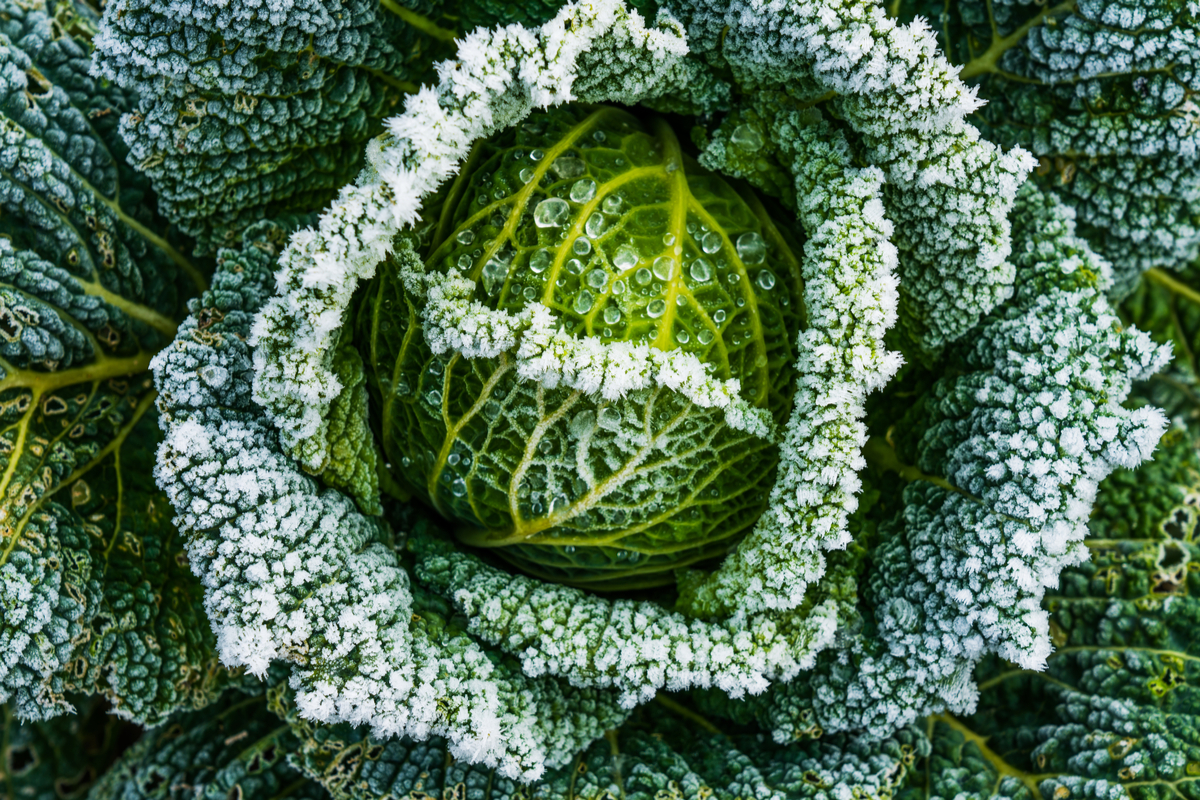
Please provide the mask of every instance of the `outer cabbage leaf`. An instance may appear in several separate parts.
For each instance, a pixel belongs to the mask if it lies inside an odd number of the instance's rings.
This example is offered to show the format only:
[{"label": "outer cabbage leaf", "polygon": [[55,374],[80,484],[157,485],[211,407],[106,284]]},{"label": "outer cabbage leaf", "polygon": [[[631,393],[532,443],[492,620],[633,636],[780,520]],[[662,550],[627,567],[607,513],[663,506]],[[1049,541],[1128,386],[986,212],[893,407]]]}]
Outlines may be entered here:
[{"label": "outer cabbage leaf", "polygon": [[121,119],[121,134],[130,149],[129,161],[151,179],[166,216],[195,238],[199,252],[210,253],[223,246],[237,246],[243,229],[261,220],[310,211],[324,205],[363,168],[362,149],[406,95],[435,79],[434,63],[453,55],[453,40],[477,25],[544,22],[562,4],[556,0],[511,4],[477,0],[459,3],[434,0],[279,0],[250,4],[199,0],[170,4],[147,0],[108,2],[96,41],[98,74],[139,93],[140,104]]},{"label": "outer cabbage leaf", "polygon": [[0,133],[0,395],[0,518],[5,540],[0,552],[0,692],[20,718],[42,718],[71,708],[64,692],[104,693],[119,715],[151,723],[178,706],[204,705],[214,688],[216,655],[198,603],[198,584],[188,576],[167,500],[145,479],[156,440],[152,385],[147,368],[152,354],[170,340],[186,294],[204,283],[195,268],[157,232],[165,229],[142,180],[120,160],[125,151],[115,133],[116,117],[128,104],[124,93],[90,78],[87,39],[96,21],[84,7],[7,4],[0,15],[0,59],[3,63]]},{"label": "outer cabbage leaf", "polygon": [[252,691],[227,691],[221,698],[203,710],[175,715],[165,725],[146,731],[88,793],[89,800],[139,800],[201,798],[216,800],[323,800],[329,796],[322,787],[306,778],[289,765],[289,756],[298,749],[298,742],[289,727],[268,711],[260,690]]},{"label": "outer cabbage leaf", "polygon": [[1082,541],[1098,482],[1118,466],[1134,466],[1150,456],[1166,423],[1157,409],[1123,409],[1133,383],[1165,365],[1169,352],[1140,331],[1124,328],[1104,297],[1109,266],[1074,234],[1072,210],[1030,186],[1018,197],[1016,225],[1017,296],[980,325],[975,335],[947,353],[947,371],[913,399],[910,386],[901,385],[898,396],[880,398],[867,457],[878,469],[897,472],[911,484],[877,509],[886,509],[863,582],[865,624],[842,650],[825,655],[814,672],[752,701],[765,725],[784,741],[813,729],[887,731],[916,717],[943,710],[970,711],[979,698],[971,670],[985,654],[996,653],[1029,669],[1042,669],[1052,649],[1052,630],[1040,600],[1062,570],[1087,559]]},{"label": "outer cabbage leaf", "polygon": [[1036,3],[1019,0],[962,0],[952,3],[903,2],[898,10],[903,18],[916,14],[941,20],[939,44],[989,102],[975,115],[985,135],[1001,144],[1026,146],[1040,160],[1033,179],[1077,210],[1080,234],[1115,265],[1113,295],[1124,296],[1135,288],[1140,273],[1149,268],[1181,268],[1200,254],[1200,109],[1193,98],[1200,85],[1200,9],[1194,3],[1137,0]]},{"label": "outer cabbage leaf", "polygon": [[93,697],[74,698],[77,713],[39,722],[20,723],[11,709],[4,707],[3,752],[0,761],[0,789],[6,796],[28,800],[70,800],[84,797],[91,787],[139,734],[136,726],[108,713],[109,707],[101,698]]}]

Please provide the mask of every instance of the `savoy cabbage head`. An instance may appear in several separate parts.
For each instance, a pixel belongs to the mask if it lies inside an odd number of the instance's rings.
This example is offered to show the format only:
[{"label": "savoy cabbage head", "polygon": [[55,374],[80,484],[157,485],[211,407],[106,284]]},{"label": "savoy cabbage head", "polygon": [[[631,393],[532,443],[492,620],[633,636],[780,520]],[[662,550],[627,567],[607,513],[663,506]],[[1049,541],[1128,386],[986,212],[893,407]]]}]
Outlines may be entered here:
[{"label": "savoy cabbage head", "polygon": [[257,3],[57,0],[1,6],[5,141],[0,147],[0,413],[4,414],[0,633],[6,791],[28,797],[820,797],[1192,797],[1200,769],[1194,564],[1200,504],[1195,82],[1199,6],[1187,3],[827,2],[438,2],[279,0]]}]

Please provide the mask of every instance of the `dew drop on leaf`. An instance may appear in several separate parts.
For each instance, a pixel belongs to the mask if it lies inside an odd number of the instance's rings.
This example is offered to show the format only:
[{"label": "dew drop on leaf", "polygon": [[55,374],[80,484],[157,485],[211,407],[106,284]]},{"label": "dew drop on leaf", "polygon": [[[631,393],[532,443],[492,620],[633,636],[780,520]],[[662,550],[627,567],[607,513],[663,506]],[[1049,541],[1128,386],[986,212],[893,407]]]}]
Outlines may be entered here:
[{"label": "dew drop on leaf", "polygon": [[430,389],[425,395],[425,399],[430,405],[437,406],[441,405],[441,391],[436,389]]},{"label": "dew drop on leaf", "polygon": [[675,260],[668,256],[661,256],[653,262],[653,272],[655,276],[664,281],[668,280],[673,276],[675,269]]},{"label": "dew drop on leaf", "polygon": [[613,283],[612,292],[615,295],[620,295],[624,294],[627,288],[626,284],[623,280],[619,280]]},{"label": "dew drop on leaf", "polygon": [[518,175],[521,181],[526,184],[533,180],[535,172],[527,167],[522,169],[521,169]]},{"label": "dew drop on leaf", "polygon": [[593,248],[591,242],[586,236],[576,238],[572,247],[574,253],[581,256],[589,254]]},{"label": "dew drop on leaf", "polygon": [[721,324],[726,320],[727,316],[726,312],[722,309],[718,309],[713,313],[712,318],[717,324]]},{"label": "dew drop on leaf", "polygon": [[582,273],[584,267],[583,262],[573,257],[566,262],[566,268],[569,273],[573,275],[578,275]]},{"label": "dew drop on leaf", "polygon": [[613,406],[608,406],[599,411],[598,422],[599,427],[610,431],[614,431],[618,429],[622,421],[622,416],[619,410]]},{"label": "dew drop on leaf", "polygon": [[757,275],[757,284],[761,289],[769,291],[774,287],[776,281],[773,273],[769,270],[764,269]]},{"label": "dew drop on leaf", "polygon": [[761,149],[764,143],[762,135],[754,128],[748,125],[743,124],[738,126],[733,132],[731,136],[731,142],[743,150],[750,152],[755,152]]},{"label": "dew drop on leaf", "polygon": [[608,195],[602,202],[602,210],[608,214],[615,214],[619,213],[622,203],[621,197],[617,195]]},{"label": "dew drop on leaf", "polygon": [[718,232],[710,231],[703,236],[700,242],[701,249],[707,254],[713,254],[719,251],[722,245],[722,238]]},{"label": "dew drop on leaf", "polygon": [[677,239],[673,233],[667,233],[662,237],[662,241],[664,245],[669,246],[673,245]]},{"label": "dew drop on leaf", "polygon": [[534,212],[534,221],[539,228],[560,227],[566,222],[569,216],[570,208],[567,202],[560,198],[547,198],[538,203]]},{"label": "dew drop on leaf", "polygon": [[685,330],[680,330],[676,331],[675,337],[677,341],[681,344],[687,344],[690,340],[690,334]]},{"label": "dew drop on leaf", "polygon": [[591,200],[595,195],[597,186],[595,181],[589,178],[584,178],[574,183],[570,189],[569,196],[572,201],[578,203],[585,203]]},{"label": "dew drop on leaf", "polygon": [[569,179],[578,177],[584,173],[586,169],[585,163],[579,158],[572,156],[561,156],[554,161],[552,168],[553,172],[563,179]]},{"label": "dew drop on leaf", "polygon": [[619,308],[610,305],[604,309],[603,318],[606,324],[613,325],[620,321],[621,317],[621,312]]},{"label": "dew drop on leaf", "polygon": [[451,494],[456,497],[463,497],[466,493],[466,486],[464,480],[461,478],[456,478],[451,484]]},{"label": "dew drop on leaf", "polygon": [[700,284],[708,281],[712,278],[713,272],[712,264],[706,259],[702,258],[698,258],[690,264],[689,272],[692,279]]},{"label": "dew drop on leaf", "polygon": [[457,242],[462,245],[467,246],[471,245],[475,239],[475,232],[469,229],[464,229],[457,234],[456,239]]},{"label": "dew drop on leaf", "polygon": [[713,332],[706,328],[700,331],[697,335],[697,339],[701,345],[706,345],[711,343],[714,337]]},{"label": "dew drop on leaf", "polygon": [[549,267],[553,260],[552,253],[548,250],[542,249],[535,252],[530,258],[529,267],[534,273],[539,274],[543,272]]},{"label": "dew drop on leaf", "polygon": [[603,290],[607,283],[607,274],[601,269],[593,269],[588,274],[586,278],[586,282],[591,289]]},{"label": "dew drop on leaf", "polygon": [[613,259],[614,266],[623,271],[632,267],[638,262],[638,255],[635,249],[631,246],[627,244],[623,244],[617,251]]},{"label": "dew drop on leaf", "polygon": [[585,225],[585,232],[589,237],[596,238],[602,235],[609,228],[609,223],[603,214],[599,212],[594,212],[588,219]]},{"label": "dew drop on leaf", "polygon": [[650,302],[647,307],[646,310],[647,315],[652,318],[657,318],[662,316],[665,312],[666,308],[666,303],[661,297]]},{"label": "dew drop on leaf", "polygon": [[764,260],[766,253],[766,245],[761,235],[751,230],[739,236],[736,242],[736,248],[739,256],[745,264],[758,264]]},{"label": "dew drop on leaf", "polygon": [[576,313],[583,314],[591,310],[594,304],[594,297],[591,291],[584,289],[576,297],[573,304],[573,308]]},{"label": "dew drop on leaf", "polygon": [[652,281],[652,275],[649,269],[642,267],[637,270],[634,274],[634,281],[641,286],[646,286]]}]

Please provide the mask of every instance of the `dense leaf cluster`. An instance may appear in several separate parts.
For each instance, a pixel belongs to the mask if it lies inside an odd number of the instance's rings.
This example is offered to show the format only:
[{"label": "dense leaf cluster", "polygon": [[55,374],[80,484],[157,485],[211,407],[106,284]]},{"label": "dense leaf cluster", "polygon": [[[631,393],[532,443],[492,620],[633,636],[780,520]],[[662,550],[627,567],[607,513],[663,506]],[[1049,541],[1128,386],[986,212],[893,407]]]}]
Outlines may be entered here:
[{"label": "dense leaf cluster", "polygon": [[1195,2],[828,0],[633,3],[356,0],[114,0],[0,0],[0,792],[13,798],[397,800],[403,798],[900,798],[938,800],[1200,797],[1200,221],[1197,190],[1199,9]]}]

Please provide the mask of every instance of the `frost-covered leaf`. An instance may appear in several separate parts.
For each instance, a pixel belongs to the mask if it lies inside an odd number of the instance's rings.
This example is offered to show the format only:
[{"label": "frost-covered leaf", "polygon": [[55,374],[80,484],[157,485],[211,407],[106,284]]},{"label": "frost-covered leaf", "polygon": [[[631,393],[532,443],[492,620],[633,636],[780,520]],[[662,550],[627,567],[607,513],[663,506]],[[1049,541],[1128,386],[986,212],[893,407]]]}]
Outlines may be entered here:
[{"label": "frost-covered leaf", "polygon": [[203,710],[175,715],[163,725],[145,732],[89,792],[89,800],[251,800],[326,800],[329,796],[321,786],[309,780],[289,764],[289,758],[298,748],[298,741],[287,725],[268,710],[260,688],[224,692],[221,698]]},{"label": "frost-covered leaf", "polygon": [[1033,179],[1077,210],[1080,234],[1115,265],[1113,295],[1122,297],[1136,287],[1139,273],[1150,268],[1182,268],[1200,254],[1200,109],[1194,98],[1200,86],[1200,9],[1193,3],[1164,0],[1092,0],[1036,3],[1019,0],[960,0],[950,3],[920,1],[899,3],[902,18],[921,15],[938,22],[939,44],[988,102],[975,116],[985,136],[1007,146],[1020,145],[1039,158]]},{"label": "frost-covered leaf", "polygon": [[204,705],[214,688],[216,663],[209,631],[198,606],[199,586],[189,577],[167,499],[147,480],[157,440],[149,360],[172,336],[186,296],[204,284],[198,272],[163,236],[167,226],[156,215],[144,181],[120,160],[125,151],[115,134],[116,118],[129,103],[123,92],[89,77],[88,36],[96,21],[86,7],[57,4],[47,10],[38,4],[7,5],[0,17],[0,112],[0,467],[0,518],[5,544],[1,549],[0,692],[20,718],[43,718],[70,708],[64,692],[103,693],[122,716],[153,723],[177,706]]}]

